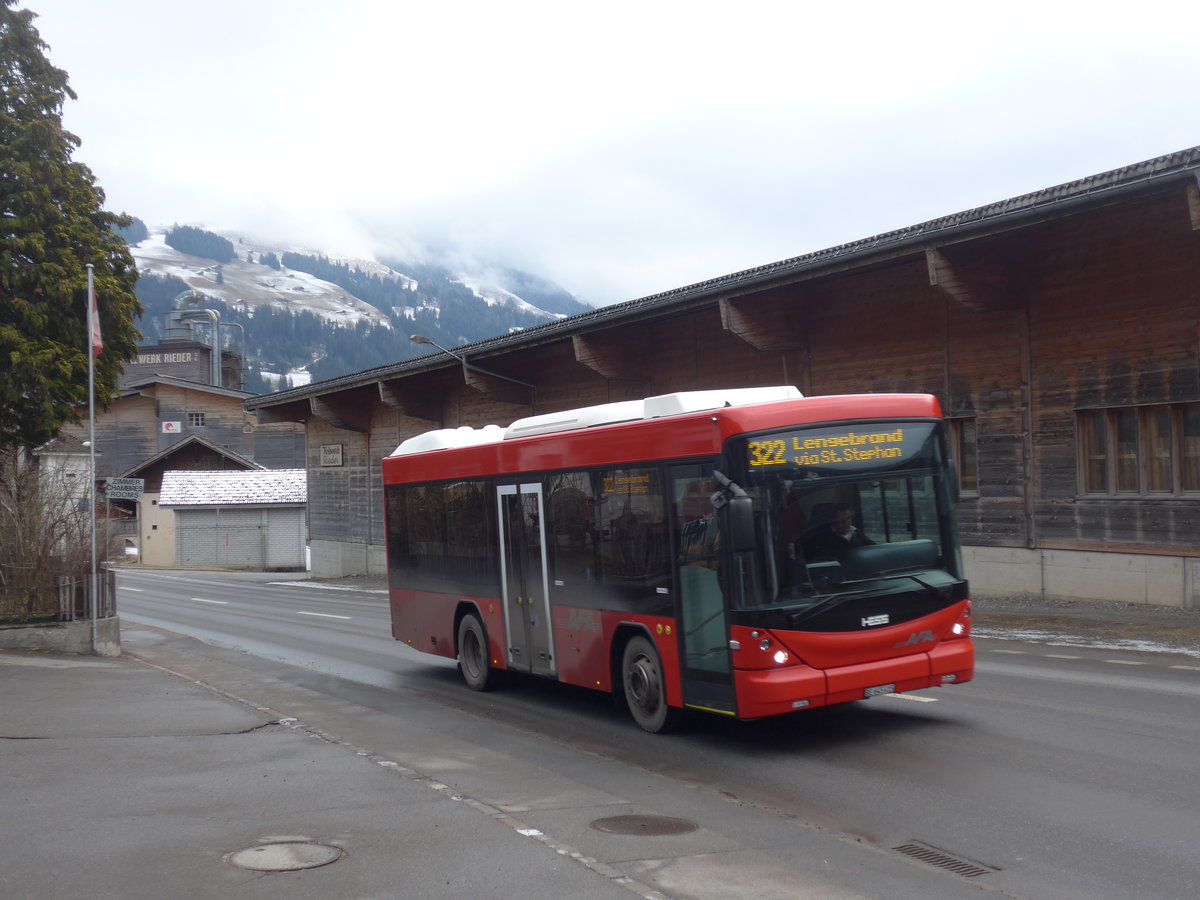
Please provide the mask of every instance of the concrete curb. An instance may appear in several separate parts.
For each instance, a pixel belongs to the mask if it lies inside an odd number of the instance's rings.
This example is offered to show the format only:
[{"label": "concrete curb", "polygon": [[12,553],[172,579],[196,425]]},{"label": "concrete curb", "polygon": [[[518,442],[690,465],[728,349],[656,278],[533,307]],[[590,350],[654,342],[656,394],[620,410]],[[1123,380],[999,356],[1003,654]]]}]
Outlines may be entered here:
[{"label": "concrete curb", "polygon": [[23,625],[0,625],[0,649],[29,651],[95,655],[105,657],[116,657],[121,655],[120,633],[120,619],[116,615],[96,620],[94,648],[92,620]]}]

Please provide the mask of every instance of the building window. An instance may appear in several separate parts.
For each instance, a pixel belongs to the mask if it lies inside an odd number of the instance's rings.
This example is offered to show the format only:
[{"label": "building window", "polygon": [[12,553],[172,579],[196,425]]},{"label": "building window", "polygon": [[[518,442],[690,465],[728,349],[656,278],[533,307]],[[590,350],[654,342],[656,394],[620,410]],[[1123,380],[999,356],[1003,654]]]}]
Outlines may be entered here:
[{"label": "building window", "polygon": [[201,427],[205,425],[205,412],[191,412],[186,415],[188,415],[188,423],[189,427]]},{"label": "building window", "polygon": [[1185,491],[1200,491],[1200,406],[1187,406],[1182,409],[1180,419],[1181,440],[1180,457],[1181,488]]},{"label": "building window", "polygon": [[1160,497],[1200,491],[1200,404],[1160,405],[1077,411],[1077,423],[1080,489],[1083,494]]},{"label": "building window", "polygon": [[952,456],[954,460],[958,478],[960,495],[978,496],[978,460],[976,419],[972,418],[953,418],[948,420]]}]

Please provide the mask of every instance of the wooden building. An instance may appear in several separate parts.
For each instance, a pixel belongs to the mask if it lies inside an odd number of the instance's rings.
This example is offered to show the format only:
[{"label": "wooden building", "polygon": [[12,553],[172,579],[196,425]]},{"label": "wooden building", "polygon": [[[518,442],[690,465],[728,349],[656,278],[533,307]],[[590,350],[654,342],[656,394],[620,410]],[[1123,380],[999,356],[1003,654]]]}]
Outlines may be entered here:
[{"label": "wooden building", "polygon": [[173,507],[161,503],[162,485],[167,474],[182,476],[192,473],[265,471],[265,467],[198,434],[190,434],[154,456],[121,473],[116,477],[142,479],[144,492],[139,500],[124,502],[135,511],[128,539],[132,555],[142,564],[156,566],[173,566],[185,564],[178,551],[177,518]]},{"label": "wooden building", "polygon": [[[176,565],[173,512],[157,508],[157,493],[165,470],[292,469],[305,466],[303,426],[285,421],[261,426],[255,416],[243,410],[243,403],[254,394],[169,375],[144,375],[134,379],[125,373],[118,394],[105,409],[97,408],[95,425],[97,490],[100,497],[109,478],[142,478],[146,489],[140,501],[114,501],[133,516],[119,523],[130,559],[153,565]],[[87,421],[63,427],[62,438],[81,442],[88,438]]]},{"label": "wooden building", "polygon": [[[256,417],[243,409],[243,403],[255,394],[165,375],[151,375],[138,380],[124,379],[117,397],[113,398],[106,409],[97,409],[95,428],[98,480],[117,477],[192,436],[198,436],[271,469],[303,467],[304,433],[295,423],[277,423],[260,427]],[[63,428],[64,433],[86,440],[88,428],[86,421]]]},{"label": "wooden building", "polygon": [[313,573],[319,577],[384,571],[380,460],[405,438],[431,428],[508,422],[523,415],[685,390],[794,383],[807,395],[871,391],[928,391],[938,396],[952,425],[962,482],[958,515],[974,594],[1108,599],[1196,608],[1200,598],[1200,146],[962,213],[461,347],[421,358],[247,400],[243,406],[264,421],[305,424]]}]

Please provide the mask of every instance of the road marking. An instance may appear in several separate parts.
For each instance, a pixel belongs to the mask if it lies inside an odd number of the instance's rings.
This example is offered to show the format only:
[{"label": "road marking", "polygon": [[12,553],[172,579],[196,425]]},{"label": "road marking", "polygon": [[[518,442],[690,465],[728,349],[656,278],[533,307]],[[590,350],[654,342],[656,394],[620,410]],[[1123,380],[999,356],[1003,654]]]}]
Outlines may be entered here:
[{"label": "road marking", "polygon": [[196,597],[192,597],[191,600],[195,602],[199,602],[218,605],[228,605],[227,601],[214,600]]},{"label": "road marking", "polygon": [[1051,658],[1069,660],[1078,660],[1083,658],[1077,655],[1061,654],[1045,654],[1046,658]]},{"label": "road marking", "polygon": [[138,592],[144,592],[144,589],[135,588],[131,587],[127,587],[121,586],[121,590],[125,591]]},{"label": "road marking", "polygon": [[297,611],[297,614],[309,616],[331,618],[331,619],[348,620],[352,618],[348,616],[327,614],[313,612]]},{"label": "road marking", "polygon": [[1176,670],[1195,671],[1200,671],[1200,666],[1182,665],[1173,665],[1169,667]]},{"label": "road marking", "polygon": [[343,585],[295,580],[296,581],[270,582],[266,583],[273,586],[313,588],[322,590],[349,591],[360,593],[383,595],[388,595],[389,591],[385,589],[364,588],[352,585]]},{"label": "road marking", "polygon": [[990,652],[1001,654],[1018,655],[1024,655],[1026,651],[1016,650],[999,649],[995,649]]},{"label": "road marking", "polygon": [[1139,666],[1143,666],[1147,664],[1145,662],[1128,660],[1106,659],[1105,662],[1118,665]]},{"label": "road marking", "polygon": [[883,695],[891,698],[911,701],[916,702],[938,702],[939,698],[905,693],[895,693],[893,694]]}]

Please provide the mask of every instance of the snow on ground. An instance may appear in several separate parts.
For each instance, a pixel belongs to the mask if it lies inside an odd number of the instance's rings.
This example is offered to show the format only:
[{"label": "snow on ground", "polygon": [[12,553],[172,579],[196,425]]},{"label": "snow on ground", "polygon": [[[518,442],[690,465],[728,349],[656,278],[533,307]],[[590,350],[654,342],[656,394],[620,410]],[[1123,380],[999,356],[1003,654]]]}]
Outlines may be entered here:
[{"label": "snow on ground", "polygon": [[480,282],[469,276],[460,274],[456,277],[464,286],[490,306],[511,306],[521,311],[554,319],[566,318],[563,314],[547,312],[529,303],[518,296],[502,288]]},{"label": "snow on ground", "polygon": [[281,390],[296,387],[306,386],[311,383],[312,376],[306,367],[289,370],[286,374],[267,372],[260,372],[261,377],[276,390]]},{"label": "snow on ground", "polygon": [[972,626],[972,637],[1046,644],[1050,646],[1069,647],[1156,653],[1175,653],[1200,658],[1200,649],[1179,646],[1159,641],[1136,638],[1097,637],[1091,635],[1031,628],[991,627]]}]

